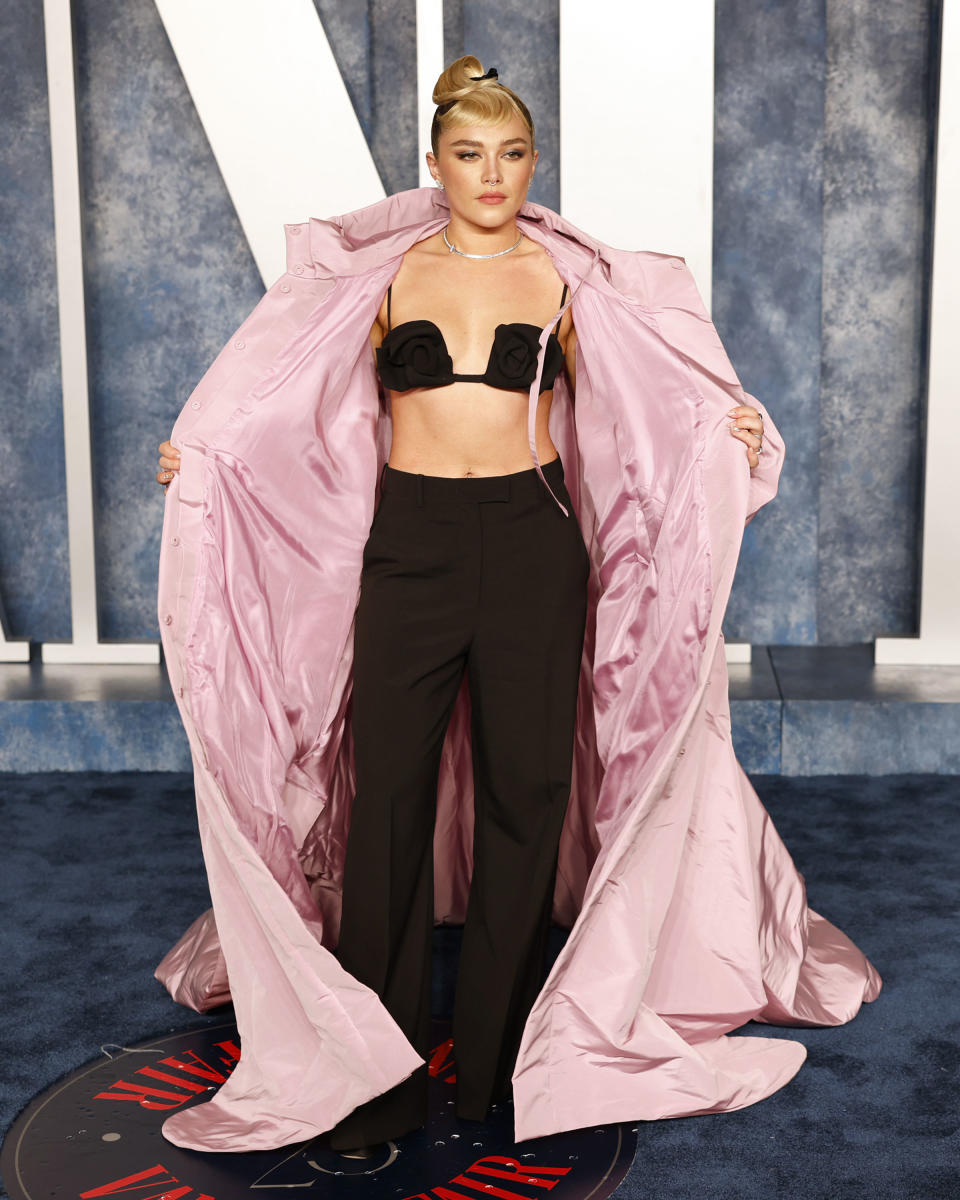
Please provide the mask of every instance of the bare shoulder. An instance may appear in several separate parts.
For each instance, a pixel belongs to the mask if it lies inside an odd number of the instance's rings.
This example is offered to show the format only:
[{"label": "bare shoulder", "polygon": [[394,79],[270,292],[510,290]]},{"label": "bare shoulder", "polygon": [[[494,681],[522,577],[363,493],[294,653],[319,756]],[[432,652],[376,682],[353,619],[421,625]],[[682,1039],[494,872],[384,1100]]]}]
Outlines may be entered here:
[{"label": "bare shoulder", "polygon": [[[415,282],[418,275],[433,268],[438,255],[447,253],[440,234],[434,234],[413,245],[403,254],[400,265],[391,285],[402,291],[408,285]],[[385,294],[371,332],[371,340],[374,346],[379,346],[389,326],[388,311],[388,300]]]},{"label": "bare shoulder", "polygon": [[[526,237],[523,243],[523,253],[529,268],[531,281],[539,293],[549,295],[558,309],[570,297],[564,293],[565,282],[557,271],[552,258],[543,246]],[[572,306],[562,316],[557,333],[561,346],[571,386],[575,388],[575,373],[577,341]]]},{"label": "bare shoulder", "polygon": [[[543,246],[526,238],[524,244],[532,269],[536,272],[537,282],[549,293],[555,294],[556,306],[560,307],[565,282],[557,271],[552,259]],[[561,319],[558,336],[566,354],[569,341],[572,353],[576,344],[572,308],[568,308]]]},{"label": "bare shoulder", "polygon": [[412,245],[404,254],[404,261],[411,259],[416,263],[449,253],[443,241],[442,232],[438,231]]},{"label": "bare shoulder", "polygon": [[556,270],[551,257],[543,246],[525,237],[519,249],[520,253],[532,272],[536,272],[537,276],[546,284],[556,282],[562,288],[562,281]]}]

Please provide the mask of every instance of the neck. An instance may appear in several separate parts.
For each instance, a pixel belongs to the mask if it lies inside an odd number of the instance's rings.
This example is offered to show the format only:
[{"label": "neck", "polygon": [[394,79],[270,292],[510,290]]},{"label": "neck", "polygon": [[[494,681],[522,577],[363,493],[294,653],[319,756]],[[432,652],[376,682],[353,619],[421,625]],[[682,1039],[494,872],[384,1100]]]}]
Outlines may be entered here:
[{"label": "neck", "polygon": [[451,214],[446,236],[461,252],[472,254],[491,254],[508,249],[515,244],[521,233],[514,219],[491,229],[476,225],[458,216]]}]

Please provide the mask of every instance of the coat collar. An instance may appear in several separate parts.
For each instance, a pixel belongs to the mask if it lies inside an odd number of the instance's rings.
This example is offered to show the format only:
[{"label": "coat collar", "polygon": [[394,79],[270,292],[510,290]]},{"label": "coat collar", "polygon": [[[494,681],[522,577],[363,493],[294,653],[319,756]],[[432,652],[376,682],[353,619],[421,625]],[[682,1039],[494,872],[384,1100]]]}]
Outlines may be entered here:
[{"label": "coat collar", "polygon": [[[366,207],[329,219],[312,218],[308,221],[310,258],[317,274],[339,278],[366,274],[401,256],[414,244],[443,228],[449,219],[449,207],[446,195],[434,188],[422,187],[397,193]],[[618,253],[580,230],[552,209],[528,201],[518,210],[518,223],[527,236],[543,245],[550,255],[566,265],[566,273],[582,279],[599,263],[608,263],[609,257]]]}]

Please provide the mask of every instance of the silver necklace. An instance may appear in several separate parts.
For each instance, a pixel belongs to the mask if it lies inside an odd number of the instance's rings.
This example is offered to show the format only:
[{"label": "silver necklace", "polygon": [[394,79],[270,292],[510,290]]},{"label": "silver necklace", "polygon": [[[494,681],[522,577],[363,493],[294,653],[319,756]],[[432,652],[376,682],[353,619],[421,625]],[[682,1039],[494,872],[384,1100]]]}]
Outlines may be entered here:
[{"label": "silver necklace", "polygon": [[447,236],[446,227],[442,231],[444,241],[449,251],[470,259],[490,259],[507,254],[516,249],[520,244],[524,236],[523,232],[519,230],[519,236],[516,242],[511,246],[503,250],[489,254],[474,254],[461,251],[453,244],[449,240]]}]

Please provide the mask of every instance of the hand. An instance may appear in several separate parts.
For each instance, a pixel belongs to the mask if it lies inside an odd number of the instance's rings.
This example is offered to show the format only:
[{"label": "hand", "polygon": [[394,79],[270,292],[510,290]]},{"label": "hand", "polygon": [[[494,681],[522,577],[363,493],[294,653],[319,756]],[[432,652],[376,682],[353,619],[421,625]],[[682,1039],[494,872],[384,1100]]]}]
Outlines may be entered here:
[{"label": "hand", "polygon": [[730,428],[733,436],[737,437],[746,444],[748,461],[751,471],[759,465],[759,455],[762,444],[763,420],[758,410],[750,406],[742,405],[729,410],[727,415],[736,419],[732,423]]},{"label": "hand", "polygon": [[159,463],[160,468],[156,474],[156,481],[166,487],[172,479],[175,472],[180,470],[180,452],[168,440],[159,445],[158,449],[160,454]]}]

